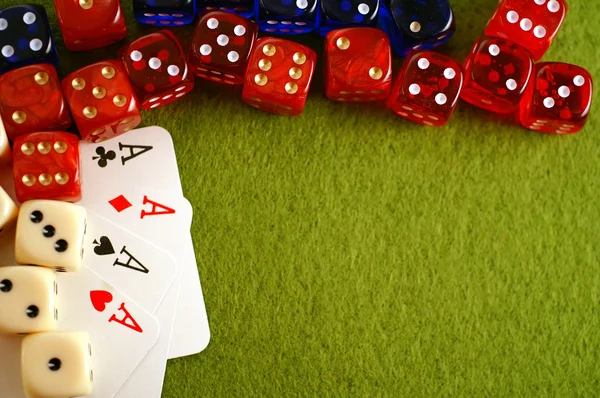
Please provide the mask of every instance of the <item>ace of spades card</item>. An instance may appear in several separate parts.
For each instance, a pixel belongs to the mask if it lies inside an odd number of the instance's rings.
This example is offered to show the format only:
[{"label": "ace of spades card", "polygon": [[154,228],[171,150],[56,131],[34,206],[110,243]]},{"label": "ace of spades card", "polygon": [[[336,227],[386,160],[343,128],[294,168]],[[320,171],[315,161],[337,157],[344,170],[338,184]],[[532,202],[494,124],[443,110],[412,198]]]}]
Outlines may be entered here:
[{"label": "ace of spades card", "polygon": [[[80,143],[80,151],[82,162],[82,175],[84,175],[84,199],[88,192],[97,192],[93,187],[98,184],[115,188],[148,187],[168,192],[182,197],[183,193],[172,138],[165,129],[154,126],[134,130],[108,141],[96,144]],[[168,349],[168,357],[173,358],[198,353],[206,347],[210,338],[210,333],[208,323],[192,240],[189,234],[186,238],[185,256],[180,262],[179,273],[175,278],[171,294],[179,296],[169,299],[175,302],[174,322],[165,318],[165,323],[172,324],[172,336]]]}]

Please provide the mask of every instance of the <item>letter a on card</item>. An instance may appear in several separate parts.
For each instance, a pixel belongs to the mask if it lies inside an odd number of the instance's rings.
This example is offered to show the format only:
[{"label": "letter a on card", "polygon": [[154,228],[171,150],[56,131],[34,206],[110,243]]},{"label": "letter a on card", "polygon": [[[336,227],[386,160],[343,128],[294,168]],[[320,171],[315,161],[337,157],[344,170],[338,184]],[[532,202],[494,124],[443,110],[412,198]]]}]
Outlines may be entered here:
[{"label": "letter a on card", "polygon": [[144,196],[143,203],[144,206],[150,204],[152,207],[151,211],[148,212],[144,209],[142,209],[140,217],[142,219],[147,216],[162,215],[171,214],[175,214],[175,210],[169,207],[159,203],[151,200],[146,196]]}]

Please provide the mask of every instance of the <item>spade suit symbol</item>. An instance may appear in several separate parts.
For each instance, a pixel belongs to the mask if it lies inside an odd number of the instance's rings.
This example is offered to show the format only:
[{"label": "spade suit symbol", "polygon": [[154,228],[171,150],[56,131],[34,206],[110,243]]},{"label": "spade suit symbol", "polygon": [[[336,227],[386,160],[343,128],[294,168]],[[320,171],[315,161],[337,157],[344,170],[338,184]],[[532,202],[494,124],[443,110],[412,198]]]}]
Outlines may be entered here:
[{"label": "spade suit symbol", "polygon": [[93,241],[93,244],[97,246],[94,247],[94,253],[100,256],[109,255],[114,254],[115,252],[114,248],[110,240],[107,236],[103,236],[99,238],[99,243],[97,239]]}]

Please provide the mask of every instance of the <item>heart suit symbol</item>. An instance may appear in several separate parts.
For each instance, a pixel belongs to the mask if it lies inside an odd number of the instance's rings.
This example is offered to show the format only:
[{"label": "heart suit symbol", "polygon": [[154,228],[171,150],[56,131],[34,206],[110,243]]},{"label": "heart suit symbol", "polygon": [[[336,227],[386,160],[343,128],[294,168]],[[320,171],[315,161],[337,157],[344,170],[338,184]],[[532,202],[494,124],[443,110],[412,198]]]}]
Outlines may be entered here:
[{"label": "heart suit symbol", "polygon": [[106,304],[112,302],[114,296],[110,292],[102,290],[97,290],[93,291],[90,291],[90,297],[93,307],[99,312],[103,312],[106,308]]}]

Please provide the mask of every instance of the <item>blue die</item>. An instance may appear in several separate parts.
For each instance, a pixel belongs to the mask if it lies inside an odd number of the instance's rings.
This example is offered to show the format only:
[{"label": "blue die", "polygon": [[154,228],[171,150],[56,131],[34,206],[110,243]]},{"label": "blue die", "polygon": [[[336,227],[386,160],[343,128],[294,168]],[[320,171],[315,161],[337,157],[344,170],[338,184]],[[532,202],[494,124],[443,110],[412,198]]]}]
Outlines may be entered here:
[{"label": "blue die", "polygon": [[219,11],[230,12],[248,18],[254,18],[254,0],[197,0],[197,9],[199,13],[203,13],[205,11]]},{"label": "blue die", "polygon": [[0,73],[4,73],[10,70],[32,64],[49,63],[58,68],[58,57],[45,8],[39,5],[19,5],[0,10]]},{"label": "blue die", "polygon": [[255,0],[255,13],[257,22],[260,30],[271,33],[286,35],[296,35],[310,32],[315,29],[318,0]]},{"label": "blue die", "polygon": [[454,15],[448,0],[382,0],[379,16],[379,23],[381,27],[389,36],[393,51],[400,56],[407,56],[410,51],[414,49],[430,50],[447,42],[456,30]]},{"label": "blue die", "polygon": [[189,24],[194,21],[195,13],[195,0],[133,0],[133,7],[135,18],[140,22],[144,24],[162,26],[179,26]]},{"label": "blue die", "polygon": [[377,24],[380,4],[380,0],[321,0],[317,15],[317,29],[319,34],[323,36],[327,35],[331,30],[348,27],[375,27]]}]

